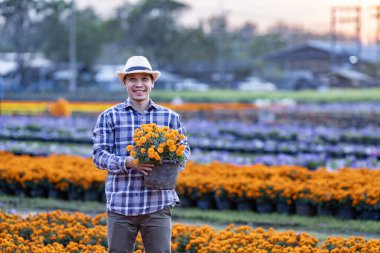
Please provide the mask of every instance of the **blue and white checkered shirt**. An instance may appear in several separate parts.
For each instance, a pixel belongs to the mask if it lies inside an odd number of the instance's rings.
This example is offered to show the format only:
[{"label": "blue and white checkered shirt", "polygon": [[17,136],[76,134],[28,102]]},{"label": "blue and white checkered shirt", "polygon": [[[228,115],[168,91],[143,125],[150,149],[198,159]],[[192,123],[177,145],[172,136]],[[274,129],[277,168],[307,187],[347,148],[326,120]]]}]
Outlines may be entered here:
[{"label": "blue and white checkered shirt", "polygon": [[[129,216],[135,216],[154,212],[160,210],[169,205],[174,205],[180,201],[175,190],[152,190],[145,187],[143,181],[143,176],[139,171],[130,168],[126,168],[126,159],[129,153],[126,149],[127,145],[133,145],[133,136],[135,129],[141,127],[142,124],[155,123],[159,126],[167,126],[178,131],[185,136],[185,130],[182,124],[180,115],[171,110],[156,104],[150,99],[149,107],[144,113],[140,113],[134,109],[129,99],[122,103],[118,104],[106,110],[99,116],[93,132],[93,161],[98,168],[108,171],[105,188],[107,201],[107,207],[109,211]],[[188,159],[190,154],[190,149],[186,139],[182,141],[187,147],[185,151],[186,158]]]}]

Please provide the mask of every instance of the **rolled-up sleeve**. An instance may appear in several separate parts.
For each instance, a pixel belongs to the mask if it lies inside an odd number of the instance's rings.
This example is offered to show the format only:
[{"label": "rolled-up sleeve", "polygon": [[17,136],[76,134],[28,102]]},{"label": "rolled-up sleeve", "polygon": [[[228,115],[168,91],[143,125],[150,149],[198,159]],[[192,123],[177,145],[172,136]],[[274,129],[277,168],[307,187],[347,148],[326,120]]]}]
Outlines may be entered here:
[{"label": "rolled-up sleeve", "polygon": [[114,141],[115,133],[114,134],[115,129],[110,117],[106,112],[105,112],[100,115],[98,119],[95,127],[93,131],[93,138],[92,136],[93,144],[93,160],[96,167],[103,170],[107,170],[112,173],[116,173],[117,174],[123,171],[127,173],[126,164],[126,156],[117,156],[113,153],[115,145]]}]

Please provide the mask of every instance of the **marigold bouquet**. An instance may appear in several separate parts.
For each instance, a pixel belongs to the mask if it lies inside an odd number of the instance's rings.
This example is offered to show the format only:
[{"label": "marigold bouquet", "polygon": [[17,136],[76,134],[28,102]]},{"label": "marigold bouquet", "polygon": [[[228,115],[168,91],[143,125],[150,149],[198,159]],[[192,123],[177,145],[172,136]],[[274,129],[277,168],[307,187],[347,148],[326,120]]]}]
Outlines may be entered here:
[{"label": "marigold bouquet", "polygon": [[183,163],[185,160],[184,152],[187,146],[181,144],[181,140],[185,140],[185,136],[181,134],[177,131],[166,126],[162,127],[157,126],[154,122],[149,124],[144,124],[139,128],[136,129],[133,137],[135,145],[128,145],[127,150],[134,158],[134,163],[137,164],[151,163],[156,165],[161,164],[165,161],[172,163]]}]

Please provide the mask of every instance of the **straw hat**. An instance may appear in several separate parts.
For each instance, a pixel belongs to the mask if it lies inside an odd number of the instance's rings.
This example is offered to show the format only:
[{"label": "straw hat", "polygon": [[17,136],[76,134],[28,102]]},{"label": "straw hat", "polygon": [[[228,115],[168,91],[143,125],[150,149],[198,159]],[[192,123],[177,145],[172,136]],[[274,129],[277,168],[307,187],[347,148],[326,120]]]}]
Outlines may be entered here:
[{"label": "straw hat", "polygon": [[117,71],[116,74],[122,83],[123,85],[124,83],[123,82],[125,75],[137,73],[147,73],[152,75],[153,76],[153,80],[151,81],[155,82],[158,79],[161,74],[160,71],[156,71],[152,70],[152,68],[149,62],[146,57],[142,56],[131,56],[127,61],[125,65],[125,67],[123,71]]}]

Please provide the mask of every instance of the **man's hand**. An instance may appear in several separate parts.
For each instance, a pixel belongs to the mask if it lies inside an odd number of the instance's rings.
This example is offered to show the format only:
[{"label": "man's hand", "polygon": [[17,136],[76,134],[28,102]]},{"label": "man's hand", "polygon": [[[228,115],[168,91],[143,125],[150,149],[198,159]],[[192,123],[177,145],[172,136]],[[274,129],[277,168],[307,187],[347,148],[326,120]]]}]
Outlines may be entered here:
[{"label": "man's hand", "polygon": [[128,156],[127,158],[126,165],[128,168],[132,168],[137,170],[141,172],[142,174],[147,175],[150,170],[151,172],[154,166],[153,164],[134,164],[134,158],[132,156]]}]

